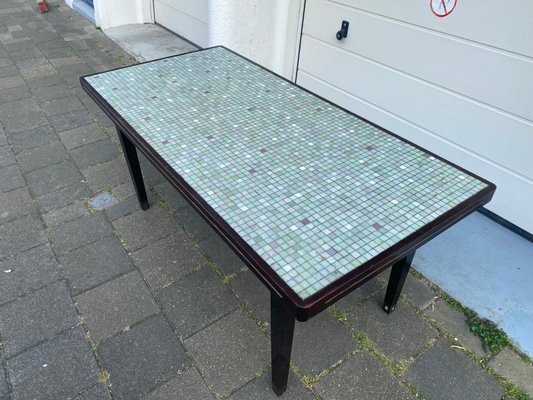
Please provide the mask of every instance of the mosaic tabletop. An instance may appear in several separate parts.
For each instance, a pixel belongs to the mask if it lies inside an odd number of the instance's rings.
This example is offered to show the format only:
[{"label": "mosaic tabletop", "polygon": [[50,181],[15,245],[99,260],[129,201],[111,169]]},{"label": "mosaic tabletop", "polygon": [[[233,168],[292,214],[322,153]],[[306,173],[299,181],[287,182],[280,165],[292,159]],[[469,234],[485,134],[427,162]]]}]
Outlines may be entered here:
[{"label": "mosaic tabletop", "polygon": [[85,79],[136,131],[276,272],[303,300],[377,255],[483,189],[487,184],[314,96],[223,48],[218,47],[91,76]]}]

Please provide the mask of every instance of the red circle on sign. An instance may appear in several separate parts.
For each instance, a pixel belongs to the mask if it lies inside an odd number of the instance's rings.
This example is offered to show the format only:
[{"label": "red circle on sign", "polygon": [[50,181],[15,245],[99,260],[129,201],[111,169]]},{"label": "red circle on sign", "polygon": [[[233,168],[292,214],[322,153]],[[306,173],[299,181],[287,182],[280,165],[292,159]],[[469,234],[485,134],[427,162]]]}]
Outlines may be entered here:
[{"label": "red circle on sign", "polygon": [[[432,11],[436,16],[441,18],[447,16],[453,11],[457,4],[457,0],[430,0],[430,7]],[[436,3],[440,6],[438,10],[435,9],[435,3]]]}]

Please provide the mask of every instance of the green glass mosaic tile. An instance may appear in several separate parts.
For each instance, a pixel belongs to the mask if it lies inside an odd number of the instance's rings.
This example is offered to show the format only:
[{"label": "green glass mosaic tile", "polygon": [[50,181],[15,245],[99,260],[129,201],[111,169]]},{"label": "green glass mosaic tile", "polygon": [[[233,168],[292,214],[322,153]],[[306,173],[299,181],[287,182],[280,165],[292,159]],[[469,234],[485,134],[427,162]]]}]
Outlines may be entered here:
[{"label": "green glass mosaic tile", "polygon": [[486,187],[485,183],[341,110],[222,48],[214,48],[96,75],[85,79],[210,205],[279,275],[302,299],[306,298],[380,253]]}]

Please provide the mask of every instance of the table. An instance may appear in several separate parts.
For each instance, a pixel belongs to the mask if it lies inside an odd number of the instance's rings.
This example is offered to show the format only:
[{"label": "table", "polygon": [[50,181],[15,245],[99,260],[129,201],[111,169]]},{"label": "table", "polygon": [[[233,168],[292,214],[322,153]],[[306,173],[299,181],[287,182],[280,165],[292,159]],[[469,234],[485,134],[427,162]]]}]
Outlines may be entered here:
[{"label": "table", "polygon": [[215,47],[80,78],[82,87],[116,124],[140,205],[144,210],[149,207],[137,154],[140,150],[202,215],[271,291],[272,383],[277,395],[286,390],[295,320],[306,321],[385,269],[392,266],[384,303],[384,310],[392,313],[399,297],[416,249],[490,200],[495,190],[493,184],[297,86],[223,47]]}]

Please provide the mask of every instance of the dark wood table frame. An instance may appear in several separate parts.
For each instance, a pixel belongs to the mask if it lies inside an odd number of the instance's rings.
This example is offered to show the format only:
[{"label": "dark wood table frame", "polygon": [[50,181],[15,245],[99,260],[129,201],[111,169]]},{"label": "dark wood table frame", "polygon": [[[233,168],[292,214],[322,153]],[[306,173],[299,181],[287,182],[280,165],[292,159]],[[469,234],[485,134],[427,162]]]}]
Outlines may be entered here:
[{"label": "dark wood table frame", "polygon": [[[272,379],[273,390],[276,394],[281,395],[286,390],[287,386],[295,321],[297,317],[293,311],[285,307],[276,291],[271,291],[271,345]],[[149,205],[140,165],[135,145],[117,125],[117,130],[140,206],[144,210],[148,209]],[[393,264],[387,288],[383,308],[389,314],[394,310],[400,295],[414,256],[415,251],[412,250]],[[354,289],[375,275],[375,273],[363,280],[357,285],[350,289]],[[299,320],[303,322],[307,319],[300,316]],[[214,221],[206,219],[212,226]],[[248,258],[243,258],[245,262]]]},{"label": "dark wood table frame", "polygon": [[[387,313],[391,313],[395,308],[413,259],[415,250],[477,209],[490,201],[496,188],[493,184],[445,160],[459,170],[484,182],[489,186],[378,255],[304,300],[297,296],[279,276],[209,205],[121,116],[118,112],[105,101],[83,77],[79,79],[83,88],[111,119],[115,123],[140,206],[144,210],[149,208],[148,200],[137,153],[139,150],[157,168],[173,187],[177,189],[267,287],[271,293],[271,340],[272,384],[275,394],[280,395],[286,390],[287,386],[295,320],[305,321],[314,316],[386,269],[392,267],[383,307]],[[357,116],[368,123],[396,137],[399,136]],[[444,159],[423,149],[437,159]],[[401,138],[415,147],[422,148]],[[324,99],[322,99],[335,107],[339,107]],[[346,110],[350,115],[356,115]],[[292,85],[298,86],[287,80]]]}]

